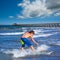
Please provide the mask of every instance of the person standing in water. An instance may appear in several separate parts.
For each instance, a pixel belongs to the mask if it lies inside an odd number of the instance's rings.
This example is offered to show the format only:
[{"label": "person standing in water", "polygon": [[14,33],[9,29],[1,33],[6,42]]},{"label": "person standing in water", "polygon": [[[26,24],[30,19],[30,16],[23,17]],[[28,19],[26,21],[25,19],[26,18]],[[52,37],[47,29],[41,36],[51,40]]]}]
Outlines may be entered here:
[{"label": "person standing in water", "polygon": [[[26,44],[30,49],[31,47],[32,52],[33,51],[35,50],[32,44],[31,45],[31,40],[37,45],[39,44],[34,40],[33,36],[35,33],[33,30],[32,31],[26,32],[21,36],[20,44],[21,43],[22,44],[22,48],[21,48],[23,51]],[[32,40],[27,39],[30,38]]]}]

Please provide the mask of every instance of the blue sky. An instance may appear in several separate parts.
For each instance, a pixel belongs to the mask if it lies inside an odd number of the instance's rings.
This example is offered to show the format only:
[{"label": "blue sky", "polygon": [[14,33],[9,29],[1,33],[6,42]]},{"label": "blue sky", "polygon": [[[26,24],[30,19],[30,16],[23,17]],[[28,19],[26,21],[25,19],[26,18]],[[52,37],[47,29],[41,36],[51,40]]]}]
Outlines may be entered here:
[{"label": "blue sky", "polygon": [[15,23],[22,24],[27,24],[27,23],[29,24],[32,23],[30,24],[35,23],[43,23],[56,22],[60,22],[60,0],[53,0],[55,1],[51,0],[0,0],[0,26],[2,24],[3,25],[7,25]]}]

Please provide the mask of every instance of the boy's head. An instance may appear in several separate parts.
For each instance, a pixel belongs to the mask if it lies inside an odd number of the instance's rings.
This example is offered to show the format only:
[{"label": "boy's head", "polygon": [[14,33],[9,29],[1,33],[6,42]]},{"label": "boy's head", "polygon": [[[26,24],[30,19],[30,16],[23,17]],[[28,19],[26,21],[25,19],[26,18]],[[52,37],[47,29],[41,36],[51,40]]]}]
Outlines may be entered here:
[{"label": "boy's head", "polygon": [[32,30],[28,32],[32,35],[33,35],[36,33]]}]

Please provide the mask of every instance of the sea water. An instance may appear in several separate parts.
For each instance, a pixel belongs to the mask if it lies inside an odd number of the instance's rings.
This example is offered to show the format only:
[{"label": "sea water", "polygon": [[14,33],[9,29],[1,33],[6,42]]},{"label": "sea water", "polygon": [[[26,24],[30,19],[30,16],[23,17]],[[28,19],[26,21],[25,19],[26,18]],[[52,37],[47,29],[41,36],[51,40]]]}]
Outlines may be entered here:
[{"label": "sea water", "polygon": [[[32,59],[36,60],[38,59],[38,60],[42,59],[43,60],[49,60],[47,59],[54,60],[60,60],[60,28],[54,28],[42,27],[44,28],[40,27],[19,27],[21,28],[18,27],[14,28],[13,26],[12,29],[3,29],[5,30],[1,29],[0,30],[0,51],[2,54],[3,57],[3,54],[8,55],[12,54],[12,56],[11,56],[13,60],[21,60],[19,59],[24,60],[34,60]],[[34,30],[35,31],[35,35],[33,37],[39,44],[39,46],[37,46],[32,42],[31,42],[35,48],[35,49],[34,53],[32,50],[31,52],[31,49],[27,48],[27,46],[26,47],[27,49],[23,50],[25,51],[21,51],[21,45],[19,41],[22,35],[23,34],[27,31],[31,31],[29,30]]]}]

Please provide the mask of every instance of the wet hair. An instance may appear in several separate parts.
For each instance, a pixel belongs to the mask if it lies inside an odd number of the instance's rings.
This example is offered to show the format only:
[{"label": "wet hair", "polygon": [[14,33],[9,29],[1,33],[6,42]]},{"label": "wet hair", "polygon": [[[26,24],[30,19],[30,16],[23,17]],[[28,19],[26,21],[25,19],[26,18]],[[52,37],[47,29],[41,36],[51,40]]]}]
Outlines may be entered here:
[{"label": "wet hair", "polygon": [[31,33],[35,34],[36,33],[32,30],[28,32]]}]

